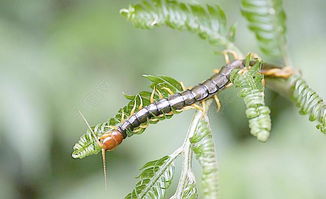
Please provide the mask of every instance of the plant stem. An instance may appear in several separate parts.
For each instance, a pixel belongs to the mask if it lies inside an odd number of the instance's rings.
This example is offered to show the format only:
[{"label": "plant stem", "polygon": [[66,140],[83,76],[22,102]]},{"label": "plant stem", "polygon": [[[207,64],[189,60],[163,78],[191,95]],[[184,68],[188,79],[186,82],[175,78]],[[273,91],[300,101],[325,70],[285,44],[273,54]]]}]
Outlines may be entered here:
[{"label": "plant stem", "polygon": [[193,136],[194,136],[195,132],[200,121],[207,113],[208,108],[213,100],[209,100],[205,103],[204,108],[205,112],[200,111],[202,110],[197,110],[189,128],[185,139],[182,147],[184,156],[183,166],[182,171],[176,192],[170,199],[179,198],[177,199],[182,198],[182,194],[184,189],[187,184],[187,178],[192,177],[193,177],[192,170],[191,172],[192,166],[192,159],[193,153],[191,149],[192,144],[191,143],[189,139]]}]

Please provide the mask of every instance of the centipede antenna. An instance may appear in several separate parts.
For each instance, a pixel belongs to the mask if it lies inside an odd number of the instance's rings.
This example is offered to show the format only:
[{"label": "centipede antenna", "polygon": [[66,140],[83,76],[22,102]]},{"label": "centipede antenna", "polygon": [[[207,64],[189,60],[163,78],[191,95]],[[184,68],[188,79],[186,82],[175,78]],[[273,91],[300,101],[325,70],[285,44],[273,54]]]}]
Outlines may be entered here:
[{"label": "centipede antenna", "polygon": [[[105,182],[105,188],[107,191],[107,178],[106,163],[105,149],[102,149],[102,157],[103,167]],[[96,141],[99,145],[100,147],[101,145],[101,144],[98,140],[94,132],[90,126],[84,115],[80,112],[82,111],[79,111],[80,114],[83,119],[91,132],[94,137]]]},{"label": "centipede antenna", "polygon": [[101,146],[101,144],[98,140],[98,139],[93,130],[89,124],[85,117],[81,112],[80,110],[79,112],[80,114],[87,126],[91,132],[91,133],[93,136],[98,145]]},{"label": "centipede antenna", "polygon": [[105,149],[102,149],[102,156],[103,170],[104,175],[105,189],[106,190],[108,189],[107,178],[107,173],[106,160],[106,156]]}]

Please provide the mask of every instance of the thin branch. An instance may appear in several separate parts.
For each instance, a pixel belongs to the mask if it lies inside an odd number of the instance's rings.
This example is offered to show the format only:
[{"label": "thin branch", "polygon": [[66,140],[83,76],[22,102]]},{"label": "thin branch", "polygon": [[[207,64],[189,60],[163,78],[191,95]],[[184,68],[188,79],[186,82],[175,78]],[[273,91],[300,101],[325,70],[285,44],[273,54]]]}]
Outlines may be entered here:
[{"label": "thin branch", "polygon": [[199,123],[203,116],[205,116],[210,105],[212,101],[213,100],[210,100],[205,103],[204,108],[205,112],[198,110],[195,114],[187,133],[186,138],[182,147],[183,149],[184,158],[182,171],[176,192],[171,198],[172,199],[177,198],[181,198],[184,189],[187,184],[187,178],[192,177],[193,177],[193,174],[191,170],[192,168],[192,161],[193,153],[191,149],[192,144],[191,143],[189,139],[194,136],[196,130]]}]

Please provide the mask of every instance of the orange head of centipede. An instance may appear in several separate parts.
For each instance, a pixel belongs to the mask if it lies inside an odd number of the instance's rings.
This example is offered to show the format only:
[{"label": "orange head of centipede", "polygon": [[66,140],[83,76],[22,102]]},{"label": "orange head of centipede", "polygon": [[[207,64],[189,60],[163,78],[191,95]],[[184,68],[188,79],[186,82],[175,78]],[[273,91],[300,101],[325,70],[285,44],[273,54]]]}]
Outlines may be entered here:
[{"label": "orange head of centipede", "polygon": [[107,150],[112,150],[118,146],[122,141],[124,139],[122,133],[120,131],[116,130],[113,130],[103,134],[99,139],[100,145],[102,149]]}]

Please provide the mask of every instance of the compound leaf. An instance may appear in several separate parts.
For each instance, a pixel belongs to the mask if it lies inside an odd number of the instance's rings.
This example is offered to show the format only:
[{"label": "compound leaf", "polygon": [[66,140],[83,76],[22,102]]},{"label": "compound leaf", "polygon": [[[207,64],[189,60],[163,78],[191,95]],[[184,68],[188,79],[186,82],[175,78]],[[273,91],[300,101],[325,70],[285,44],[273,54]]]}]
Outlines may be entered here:
[{"label": "compound leaf", "polygon": [[274,58],[282,58],[285,52],[286,44],[286,36],[285,38],[286,30],[286,15],[284,10],[282,6],[282,0],[241,0],[241,11],[243,16],[247,19],[248,23],[248,28],[255,34],[260,48],[263,53],[270,56]]},{"label": "compound leaf", "polygon": [[174,171],[174,165],[171,156],[164,156],[163,158],[146,163],[141,169],[141,174],[137,177],[138,181],[134,190],[125,197],[125,199],[159,199],[163,198],[166,190],[170,185],[173,177]]},{"label": "compound leaf", "polygon": [[144,1],[138,4],[132,5],[127,9],[123,9],[119,12],[124,16],[138,28],[149,29],[165,25],[173,29],[183,31],[185,30],[196,34],[201,38],[207,40],[214,45],[220,45],[226,48],[230,47],[235,34],[235,29],[228,30],[224,11],[217,5],[212,5],[202,6],[198,4],[191,4],[175,1],[177,0],[153,0],[149,1]]}]

